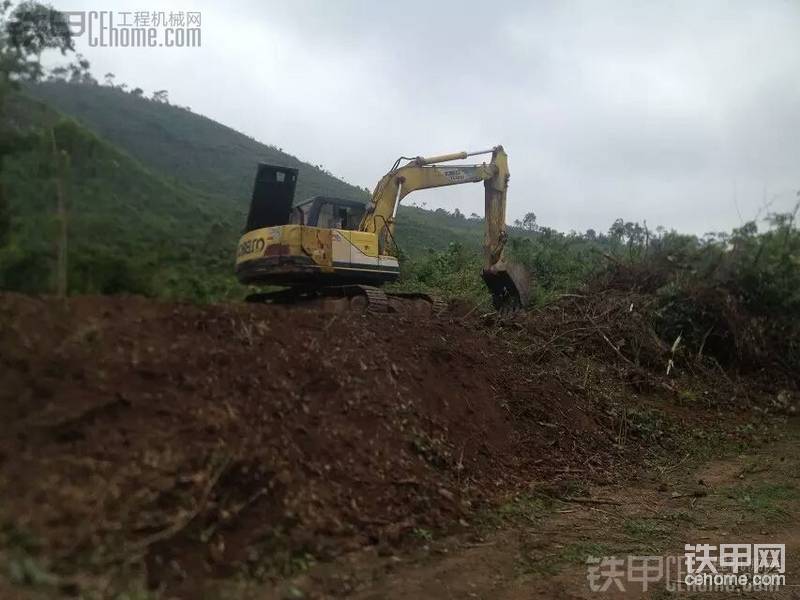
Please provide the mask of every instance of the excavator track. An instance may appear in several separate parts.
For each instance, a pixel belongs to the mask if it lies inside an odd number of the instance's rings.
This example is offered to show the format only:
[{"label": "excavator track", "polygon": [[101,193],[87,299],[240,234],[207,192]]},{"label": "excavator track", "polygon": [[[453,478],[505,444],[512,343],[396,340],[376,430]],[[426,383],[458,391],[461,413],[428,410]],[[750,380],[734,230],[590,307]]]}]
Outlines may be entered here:
[{"label": "excavator track", "polygon": [[448,308],[448,304],[446,300],[438,296],[431,296],[432,308],[432,312],[433,316],[438,317],[442,317],[446,312]]},{"label": "excavator track", "polygon": [[366,310],[373,313],[384,313],[389,312],[389,305],[387,295],[379,288],[373,286],[361,285],[350,285],[346,286],[334,286],[321,288],[322,295],[333,297],[342,297],[353,298],[362,297],[366,299]]},{"label": "excavator track", "polygon": [[[269,292],[261,292],[252,294],[246,297],[246,302],[291,305],[301,305],[309,303],[322,301],[324,307],[326,299],[332,300],[335,304],[337,300],[343,300],[355,307],[362,307],[369,312],[378,313],[384,313],[389,312],[389,304],[387,296],[380,288],[364,285],[346,285],[344,286],[328,286],[316,288],[292,288]],[[356,302],[361,298],[363,302]]]},{"label": "excavator track", "polygon": [[355,285],[329,286],[317,288],[293,288],[270,292],[255,293],[246,298],[247,302],[305,306],[319,303],[323,309],[335,312],[346,310],[362,310],[372,313],[400,313],[440,318],[447,310],[448,306],[446,301],[440,297],[424,293],[408,292],[395,292],[387,293],[375,286]]},{"label": "excavator track", "polygon": [[[422,313],[427,312],[432,316],[439,318],[445,313],[448,307],[447,301],[438,296],[430,294],[414,292],[393,292],[388,294],[390,305],[391,307],[393,299],[402,303],[415,304],[417,308],[415,312]],[[401,308],[395,302],[395,312],[400,312]]]},{"label": "excavator track", "polygon": [[380,289],[372,286],[359,286],[368,299],[367,309],[371,312],[380,313],[385,313],[389,311],[389,307],[387,295]]}]

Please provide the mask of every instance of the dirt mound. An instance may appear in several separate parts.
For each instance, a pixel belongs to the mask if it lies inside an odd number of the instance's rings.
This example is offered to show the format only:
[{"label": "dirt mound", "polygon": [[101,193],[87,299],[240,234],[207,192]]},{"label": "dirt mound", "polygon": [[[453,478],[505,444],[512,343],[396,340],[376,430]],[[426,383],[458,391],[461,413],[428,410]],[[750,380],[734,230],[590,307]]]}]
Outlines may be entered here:
[{"label": "dirt mound", "polygon": [[[677,346],[656,334],[653,294],[610,287],[567,296],[526,316],[507,321],[402,315],[338,314],[277,306],[247,305],[193,306],[117,297],[85,297],[61,301],[0,294],[0,486],[15,493],[0,506],[0,542],[24,558],[32,556],[67,589],[116,584],[107,580],[145,572],[148,583],[182,597],[199,595],[208,580],[238,575],[268,579],[301,570],[310,560],[323,560],[365,545],[393,545],[471,520],[478,510],[537,479],[556,479],[576,473],[595,482],[630,475],[636,457],[670,447],[670,432],[689,431],[705,419],[719,420],[721,406],[765,409],[777,397],[786,409],[795,397],[778,378],[753,386],[715,365],[682,356]],[[667,423],[664,410],[671,410],[680,427]]]},{"label": "dirt mound", "polygon": [[431,320],[399,315],[333,315],[293,308],[245,305],[205,306],[162,304],[136,298],[84,297],[63,302],[12,295],[0,296],[0,366],[0,417],[5,423],[0,443],[0,486],[15,490],[16,499],[0,508],[3,522],[35,539],[57,573],[79,568],[100,572],[112,565],[145,563],[150,583],[179,590],[204,578],[239,573],[263,576],[288,571],[306,555],[322,558],[369,543],[395,543],[415,531],[451,525],[503,489],[552,470],[587,461],[608,462],[610,442],[586,401],[554,380],[533,384],[507,347],[490,334],[447,319]]}]

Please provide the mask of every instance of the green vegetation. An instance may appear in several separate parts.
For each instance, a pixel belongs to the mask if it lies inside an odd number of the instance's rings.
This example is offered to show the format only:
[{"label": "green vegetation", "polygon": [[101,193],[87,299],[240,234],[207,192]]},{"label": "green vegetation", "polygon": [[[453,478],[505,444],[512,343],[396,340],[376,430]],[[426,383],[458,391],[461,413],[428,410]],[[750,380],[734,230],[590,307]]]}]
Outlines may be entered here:
[{"label": "green vegetation", "polygon": [[585,565],[588,557],[602,557],[614,552],[608,544],[604,544],[587,541],[578,541],[566,545],[558,556],[559,561],[575,564]]},{"label": "green vegetation", "polygon": [[58,583],[58,577],[50,571],[48,561],[41,556],[41,541],[28,531],[11,523],[4,523],[0,528],[0,547],[4,548],[0,556],[0,574],[7,577],[9,581],[17,585],[22,585],[48,589],[52,587]]},{"label": "green vegetation", "polygon": [[217,200],[220,205],[233,205],[240,210],[246,211],[250,197],[257,163],[264,162],[300,169],[296,193],[299,199],[322,194],[366,201],[368,192],[337,179],[322,167],[309,165],[273,146],[263,144],[245,135],[205,117],[193,113],[187,108],[169,104],[163,96],[148,100],[138,93],[125,91],[122,85],[79,84],[57,79],[26,86],[27,93],[63,113],[71,116],[112,144],[122,148],[134,158],[166,178],[204,192]]},{"label": "green vegetation", "polygon": [[499,516],[506,520],[517,521],[526,521],[529,523],[536,523],[553,512],[555,500],[545,495],[517,494],[507,502],[499,507],[497,512]]},{"label": "green vegetation", "polygon": [[[229,266],[237,225],[244,217],[235,207],[214,202],[208,195],[152,171],[85,128],[22,93],[23,86],[35,86],[45,73],[39,61],[42,51],[53,48],[66,55],[74,48],[62,15],[37,3],[23,2],[8,15],[9,3],[0,4],[0,177],[0,288],[29,292],[47,292],[56,289],[57,256],[69,256],[63,265],[70,292],[133,292],[199,300],[224,297],[235,289]],[[51,76],[70,77],[75,86],[95,87],[88,72],[88,62],[79,55],[74,62],[52,69]],[[69,235],[60,226],[66,221]]]},{"label": "green vegetation", "polygon": [[625,534],[631,539],[640,542],[651,542],[669,537],[673,529],[669,525],[654,518],[632,518],[624,521],[622,529]]},{"label": "green vegetation", "polygon": [[765,483],[764,482],[732,488],[727,495],[734,500],[738,508],[744,511],[752,518],[761,520],[765,522],[774,522],[780,519],[786,519],[789,515],[787,508],[788,502],[798,499],[798,491],[792,484],[785,484]]},{"label": "green vegetation", "polygon": [[[298,200],[323,194],[367,202],[368,191],[337,179],[321,166],[309,165],[273,146],[262,144],[245,135],[181,107],[143,97],[136,89],[129,93],[121,86],[71,83],[60,79],[30,85],[26,91],[32,96],[75,118],[82,124],[164,177],[203,192],[223,206],[234,206],[241,211],[247,211],[256,164],[262,162],[300,168],[296,196]],[[452,241],[477,251],[483,237],[483,221],[475,215],[468,219],[456,209],[452,214],[440,209],[433,211],[403,204],[399,209],[397,241],[401,251],[415,259],[425,255],[429,249],[444,251]]]},{"label": "green vegetation", "polygon": [[414,538],[422,542],[429,542],[433,541],[434,537],[433,533],[430,529],[419,527],[415,527],[411,533]]},{"label": "green vegetation", "polygon": [[[450,213],[443,209],[429,210],[412,205],[399,206],[396,239],[402,256],[416,263],[431,256],[431,250],[445,254],[454,245],[468,252],[471,258],[477,259],[484,235],[484,220],[476,215],[467,218],[457,209]],[[477,183],[475,193],[481,196],[484,190]],[[519,231],[514,235],[531,235],[527,232]]]},{"label": "green vegetation", "polygon": [[[0,288],[36,293],[53,290],[56,233],[55,186],[60,182],[67,198],[69,217],[69,291],[84,293],[132,293],[198,300],[226,297],[240,293],[230,273],[230,255],[236,241],[235,225],[244,215],[231,207],[224,211],[206,195],[159,176],[76,123],[54,114],[41,104],[35,105],[17,96],[8,109],[19,120],[34,114],[45,127],[29,129],[27,147],[5,158],[3,171],[7,200],[11,213],[9,235],[0,252]],[[67,168],[60,172],[55,166],[60,156],[66,156]]]},{"label": "green vegetation", "polygon": [[556,552],[552,552],[540,542],[525,537],[520,545],[520,551],[517,562],[517,567],[522,575],[556,575],[564,569],[576,565],[586,565],[588,558],[593,557],[598,558],[614,554],[615,549],[613,545],[586,540],[579,540],[570,542],[563,545],[556,544]]},{"label": "green vegetation", "polygon": [[[545,302],[554,295],[579,288],[596,274],[609,268],[629,277],[632,285],[643,286],[643,291],[656,291],[664,297],[664,334],[673,339],[697,320],[708,325],[701,335],[715,324],[708,320],[719,311],[710,310],[708,315],[695,314],[697,298],[685,296],[687,290],[698,286],[722,288],[742,301],[745,308],[758,314],[800,314],[800,232],[797,228],[796,211],[788,214],[771,214],[763,221],[767,228],[760,233],[756,222],[750,222],[728,234],[722,233],[698,237],[660,229],[650,233],[638,224],[617,220],[605,235],[594,232],[564,234],[548,228],[510,229],[509,257],[525,265],[531,273],[536,286],[534,302]],[[480,280],[480,258],[475,250],[456,241],[445,251],[432,252],[415,261],[405,273],[404,285],[443,290],[454,295],[470,297],[477,300],[483,295]],[[696,349],[703,339],[693,339]]]}]

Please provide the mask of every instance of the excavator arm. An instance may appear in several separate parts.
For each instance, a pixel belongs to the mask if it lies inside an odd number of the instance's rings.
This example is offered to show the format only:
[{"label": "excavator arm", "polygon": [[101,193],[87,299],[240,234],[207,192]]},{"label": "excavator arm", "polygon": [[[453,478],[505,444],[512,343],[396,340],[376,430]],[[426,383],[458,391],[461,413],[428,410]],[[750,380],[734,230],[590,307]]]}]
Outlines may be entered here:
[{"label": "excavator arm", "polygon": [[[377,233],[380,247],[385,252],[394,238],[395,220],[400,201],[408,194],[417,190],[470,183],[483,182],[485,190],[485,231],[483,247],[483,277],[492,294],[494,304],[498,308],[524,306],[528,298],[529,284],[526,270],[504,259],[504,249],[507,238],[505,229],[506,201],[509,176],[507,156],[501,145],[490,150],[474,152],[462,152],[425,158],[399,159],[394,166],[377,184],[360,226],[360,230]],[[489,153],[493,156],[490,162],[477,165],[443,165],[443,163]],[[406,164],[400,166],[401,160],[408,160]]]}]

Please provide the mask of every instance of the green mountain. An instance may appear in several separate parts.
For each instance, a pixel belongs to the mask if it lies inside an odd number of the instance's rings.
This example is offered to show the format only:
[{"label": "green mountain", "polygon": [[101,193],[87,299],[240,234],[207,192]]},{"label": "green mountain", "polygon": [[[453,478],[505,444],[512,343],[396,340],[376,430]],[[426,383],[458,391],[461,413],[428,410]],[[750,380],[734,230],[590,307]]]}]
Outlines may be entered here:
[{"label": "green mountain", "polygon": [[[173,179],[218,198],[221,204],[232,204],[239,210],[246,211],[257,162],[263,162],[298,168],[299,174],[296,196],[300,200],[317,194],[367,201],[367,191],[344,182],[319,167],[309,165],[273,146],[261,143],[243,134],[184,108],[154,101],[108,86],[70,84],[63,82],[45,82],[29,88],[30,93],[60,111],[75,118],[104,139],[119,147],[166,178]],[[480,245],[483,234],[482,223],[457,217],[442,211],[429,211],[409,206],[400,206],[397,239],[402,250],[409,256],[420,256],[428,249],[445,250],[451,241],[476,248]],[[382,174],[375,173],[375,181]]]},{"label": "green mountain", "polygon": [[300,169],[296,196],[303,198],[320,194],[328,194],[345,198],[366,200],[367,193],[334,177],[330,174],[272,146],[261,143],[243,134],[184,108],[150,100],[107,86],[71,84],[59,81],[42,83],[29,88],[29,93],[63,113],[73,117],[106,140],[125,150],[144,164],[169,177],[244,208],[249,200],[257,163],[263,162]]},{"label": "green mountain", "polygon": [[231,273],[232,251],[245,213],[232,203],[223,203],[206,193],[159,174],[73,120],[66,119],[41,102],[17,95],[9,101],[5,117],[27,136],[23,150],[5,158],[2,183],[13,220],[8,242],[0,250],[0,288],[31,292],[52,291],[57,224],[55,209],[59,184],[68,206],[69,278],[71,291],[109,293],[124,291],[172,297],[203,299],[240,295]]}]

